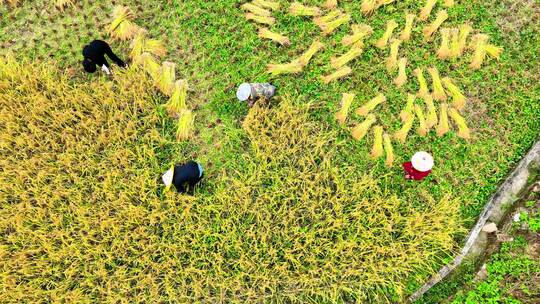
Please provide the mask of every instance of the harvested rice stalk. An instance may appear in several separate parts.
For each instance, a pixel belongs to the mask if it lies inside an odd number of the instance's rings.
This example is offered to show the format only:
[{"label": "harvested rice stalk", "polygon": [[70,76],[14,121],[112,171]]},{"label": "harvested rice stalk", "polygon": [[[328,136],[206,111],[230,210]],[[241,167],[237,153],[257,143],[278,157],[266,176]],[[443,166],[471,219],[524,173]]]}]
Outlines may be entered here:
[{"label": "harvested rice stalk", "polygon": [[435,20],[428,26],[424,27],[423,32],[424,36],[424,40],[428,41],[431,40],[432,36],[438,29],[442,24],[448,17],[447,11],[446,10],[442,10],[437,13],[437,16]]},{"label": "harvested rice stalk", "polygon": [[321,14],[321,10],[317,7],[313,7],[305,6],[302,4],[297,2],[293,2],[290,6],[289,11],[293,16],[320,16]]},{"label": "harvested rice stalk", "polygon": [[407,81],[406,68],[407,62],[407,58],[404,57],[400,59],[398,64],[399,68],[398,76],[394,79],[394,82],[398,88],[404,85]]},{"label": "harvested rice stalk", "polygon": [[164,95],[171,96],[172,92],[174,88],[175,80],[175,69],[176,65],[172,62],[164,61],[160,70],[160,74],[157,80],[157,86]]},{"label": "harvested rice stalk", "polygon": [[388,71],[392,71],[395,70],[398,64],[398,57],[399,47],[401,44],[401,40],[397,39],[394,39],[390,47],[390,54],[386,62],[386,67]]},{"label": "harvested rice stalk", "polygon": [[167,50],[161,41],[154,39],[150,39],[148,38],[145,30],[141,29],[137,34],[131,43],[131,47],[132,49],[130,53],[130,57],[133,61],[138,57],[145,52],[149,53],[157,57],[161,57],[166,54]]},{"label": "harvested rice stalk", "polygon": [[501,54],[503,50],[502,48],[491,44],[487,44],[485,47],[487,54],[496,59],[499,59]]},{"label": "harvested rice stalk", "polygon": [[426,21],[429,17],[433,8],[435,5],[437,1],[438,0],[427,0],[425,5],[424,6],[421,10],[419,15],[419,19],[423,21]]},{"label": "harvested rice stalk", "polygon": [[416,68],[413,73],[417,77],[419,85],[419,90],[417,94],[418,97],[422,98],[427,95],[429,95],[429,91],[428,89],[426,80],[423,74],[423,69],[421,68]]},{"label": "harvested rice stalk", "polygon": [[452,97],[452,106],[456,109],[461,111],[464,107],[466,103],[466,98],[462,93],[458,87],[454,84],[453,83],[450,78],[446,77],[442,79],[442,81],[447,90],[451,93]]},{"label": "harvested rice stalk", "polygon": [[314,23],[320,27],[323,24],[331,21],[342,15],[342,11],[338,9],[336,9],[323,16],[313,18]]},{"label": "harvested rice stalk", "polygon": [[467,125],[465,120],[459,113],[456,109],[452,108],[450,108],[449,113],[450,117],[451,117],[458,127],[458,131],[457,136],[466,139],[470,139],[470,131]]},{"label": "harvested rice stalk", "polygon": [[374,141],[373,146],[371,152],[371,157],[372,159],[376,159],[380,157],[384,154],[383,143],[383,127],[378,125],[377,124],[374,128]]},{"label": "harvested rice stalk", "polygon": [[412,127],[415,120],[415,115],[416,114],[412,113],[411,114],[404,123],[401,129],[394,134],[394,138],[404,144],[409,133]]},{"label": "harvested rice stalk", "polygon": [[173,92],[169,100],[165,106],[169,115],[172,117],[177,118],[183,110],[187,110],[186,102],[188,85],[187,86],[187,81],[183,80],[177,80],[175,83]]},{"label": "harvested rice stalk", "polygon": [[450,41],[450,49],[449,58],[457,58],[460,54],[460,49],[459,34],[459,30],[455,28],[451,28],[449,33]]},{"label": "harvested rice stalk", "polygon": [[149,53],[145,52],[146,53],[143,53],[139,56],[135,58],[134,63],[142,66],[145,71],[156,81],[159,76],[160,69],[161,67],[159,62]]},{"label": "harvested rice stalk", "polygon": [[352,24],[352,28],[353,34],[351,35],[344,36],[342,40],[342,45],[347,46],[361,42],[366,37],[370,36],[373,32],[373,30],[371,26],[364,24],[355,25],[357,24],[353,25]]},{"label": "harvested rice stalk", "polygon": [[301,72],[303,68],[303,65],[297,60],[294,61],[289,63],[283,64],[267,64],[268,72],[274,76],[280,75],[283,74],[293,74]]},{"label": "harvested rice stalk", "polygon": [[[73,6],[75,4],[74,0],[56,0],[55,3],[56,8],[62,11],[68,6]],[[0,2],[2,2],[1,0]]]},{"label": "harvested rice stalk", "polygon": [[441,29],[441,44],[437,52],[437,54],[439,59],[446,59],[450,57],[450,44],[449,40],[450,34],[450,29],[446,28],[442,28],[444,29]]},{"label": "harvested rice stalk", "polygon": [[266,28],[260,28],[258,32],[258,35],[260,38],[269,39],[281,45],[285,46],[289,46],[290,42],[289,38],[278,33],[273,32]]},{"label": "harvested rice stalk", "polygon": [[320,27],[322,30],[323,35],[328,35],[330,34],[336,29],[342,25],[349,22],[351,18],[352,17],[348,14],[344,14],[339,17],[331,21],[321,24]]},{"label": "harvested rice stalk", "polygon": [[323,83],[327,84],[335,80],[339,79],[348,75],[352,72],[352,69],[348,66],[344,66],[337,70],[333,73],[325,76],[321,76]]},{"label": "harvested rice stalk", "polygon": [[411,94],[408,94],[407,101],[406,105],[400,113],[400,118],[402,122],[403,122],[407,121],[410,117],[410,116],[414,115],[413,110],[414,112],[414,107],[415,95]]},{"label": "harvested rice stalk", "polygon": [[474,51],[473,58],[470,64],[470,67],[474,69],[479,69],[481,66],[485,58],[487,53],[486,48],[487,42],[489,38],[487,35],[483,34],[478,34],[473,37],[473,45],[475,50]]},{"label": "harvested rice stalk", "polygon": [[336,57],[331,58],[331,66],[336,69],[337,69],[345,65],[362,54],[363,50],[360,46],[361,45],[354,45],[348,52],[336,58]]},{"label": "harvested rice stalk", "polygon": [[131,21],[134,16],[132,11],[128,7],[124,6],[117,6],[113,11],[113,20],[109,26],[107,30],[110,36],[122,40],[127,40],[132,38],[139,31],[139,27],[132,22]]},{"label": "harvested rice stalk", "polygon": [[394,160],[394,155],[393,148],[391,140],[391,137],[387,134],[385,133],[383,136],[384,145],[384,149],[386,154],[386,158],[385,162],[386,166],[391,167],[392,167]]},{"label": "harvested rice stalk", "polygon": [[375,109],[378,105],[386,101],[386,97],[382,94],[378,94],[377,96],[373,98],[357,110],[356,113],[361,116],[366,116],[370,112]]},{"label": "harvested rice stalk", "polygon": [[438,101],[445,101],[447,98],[440,78],[439,71],[434,67],[428,69],[428,73],[430,74],[432,81],[433,90],[432,95],[433,98]]},{"label": "harvested rice stalk", "polygon": [[459,40],[459,46],[458,50],[455,55],[456,57],[462,55],[467,46],[467,39],[469,35],[472,30],[471,26],[467,24],[460,25],[458,37],[459,36],[458,42]]},{"label": "harvested rice stalk", "polygon": [[361,5],[361,10],[364,15],[369,15],[378,7],[377,4],[377,0],[363,0],[362,4]]},{"label": "harvested rice stalk", "polygon": [[454,4],[454,0],[444,0],[444,6],[449,7],[453,7],[455,3]]},{"label": "harvested rice stalk", "polygon": [[440,108],[440,112],[438,125],[436,129],[436,132],[438,136],[442,136],[446,134],[449,130],[448,116],[447,115],[448,108],[447,104],[442,103]]},{"label": "harvested rice stalk", "polygon": [[253,4],[259,6],[259,7],[268,8],[275,11],[280,9],[280,3],[278,2],[263,0],[253,0]]},{"label": "harvested rice stalk", "polygon": [[245,17],[247,20],[251,20],[253,21],[261,24],[272,25],[275,23],[275,18],[267,16],[262,16],[256,15],[252,13],[247,13],[246,12]]},{"label": "harvested rice stalk", "polygon": [[437,125],[438,120],[435,106],[433,102],[433,99],[431,95],[426,95],[428,96],[424,97],[424,101],[426,105],[427,110],[426,125],[428,130]]},{"label": "harvested rice stalk", "polygon": [[357,126],[352,129],[352,136],[355,140],[359,141],[363,139],[372,125],[376,122],[376,118],[375,115],[369,114],[362,123],[358,124]]},{"label": "harvested rice stalk", "polygon": [[177,140],[182,141],[190,139],[192,136],[193,131],[194,117],[191,110],[183,110],[180,114],[178,119],[177,124],[176,136]]},{"label": "harvested rice stalk", "polygon": [[326,0],[325,4],[324,6],[328,9],[332,9],[336,7],[337,7],[338,3],[338,1],[336,0]]},{"label": "harvested rice stalk", "polygon": [[355,94],[347,93],[343,93],[342,95],[341,106],[340,110],[335,115],[336,118],[341,125],[345,124],[346,120],[347,119],[350,107],[355,97]]},{"label": "harvested rice stalk", "polygon": [[390,19],[387,23],[385,32],[381,38],[375,43],[376,47],[383,49],[387,46],[389,40],[392,35],[393,31],[397,28],[398,25],[394,19]]},{"label": "harvested rice stalk", "polygon": [[317,40],[316,39],[310,46],[300,57],[298,60],[303,66],[307,66],[312,57],[320,50],[324,48],[324,44]]},{"label": "harvested rice stalk", "polygon": [[260,7],[251,3],[246,3],[242,5],[241,4],[241,8],[246,11],[254,14],[260,16],[264,16],[268,17],[271,16],[271,12],[270,11]]},{"label": "harvested rice stalk", "polygon": [[416,15],[414,14],[406,14],[406,21],[405,26],[402,32],[401,31],[400,39],[404,42],[405,42],[409,41],[411,36],[413,24],[416,17]]},{"label": "harvested rice stalk", "polygon": [[416,104],[414,105],[416,117],[418,117],[419,121],[419,128],[418,126],[417,133],[421,136],[426,136],[428,131],[424,113],[422,109],[419,105]]}]

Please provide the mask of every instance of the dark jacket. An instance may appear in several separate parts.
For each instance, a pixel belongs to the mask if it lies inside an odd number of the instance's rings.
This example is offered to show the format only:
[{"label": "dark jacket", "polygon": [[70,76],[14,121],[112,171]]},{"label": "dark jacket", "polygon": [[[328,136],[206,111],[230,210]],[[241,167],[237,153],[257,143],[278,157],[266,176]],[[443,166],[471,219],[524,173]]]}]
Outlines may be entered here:
[{"label": "dark jacket", "polygon": [[104,65],[110,67],[104,55],[106,54],[108,57],[121,67],[125,67],[127,65],[121,59],[114,54],[110,47],[105,41],[99,40],[94,40],[89,44],[84,47],[82,53],[85,59],[85,60],[89,60],[95,64],[100,67]]},{"label": "dark jacket", "polygon": [[173,180],[172,182],[178,192],[183,193],[190,191],[192,191],[194,187],[202,178],[198,163],[194,161],[190,161],[182,165],[175,165],[174,170]]}]

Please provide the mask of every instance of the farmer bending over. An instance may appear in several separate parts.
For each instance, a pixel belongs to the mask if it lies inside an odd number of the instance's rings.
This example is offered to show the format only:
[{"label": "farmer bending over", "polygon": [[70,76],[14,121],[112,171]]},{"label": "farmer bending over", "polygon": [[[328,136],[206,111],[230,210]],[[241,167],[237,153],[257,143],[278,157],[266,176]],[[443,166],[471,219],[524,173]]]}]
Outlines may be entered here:
[{"label": "farmer bending over", "polygon": [[411,160],[411,162],[407,162],[403,163],[403,167],[405,172],[405,178],[412,180],[422,180],[430,174],[434,164],[433,157],[429,153],[421,151],[414,154]]},{"label": "farmer bending over", "polygon": [[96,70],[96,65],[100,67],[107,75],[110,75],[111,73],[109,69],[110,66],[105,58],[105,54],[112,60],[121,67],[125,67],[126,65],[121,59],[114,54],[110,47],[105,41],[99,40],[94,40],[89,44],[84,47],[82,52],[84,57],[82,64],[86,72],[90,73],[94,73]]},{"label": "farmer bending over", "polygon": [[168,189],[172,184],[179,193],[193,192],[195,185],[200,182],[203,176],[203,170],[202,165],[194,161],[190,161],[181,165],[176,165],[172,168],[167,171],[162,177],[162,179],[167,188]]}]

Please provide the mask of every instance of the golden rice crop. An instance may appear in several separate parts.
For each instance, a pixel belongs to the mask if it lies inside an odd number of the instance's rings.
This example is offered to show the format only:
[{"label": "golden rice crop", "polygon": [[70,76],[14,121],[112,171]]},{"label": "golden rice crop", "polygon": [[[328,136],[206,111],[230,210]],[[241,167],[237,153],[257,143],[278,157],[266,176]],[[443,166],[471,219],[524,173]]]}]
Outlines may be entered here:
[{"label": "golden rice crop", "polygon": [[[405,143],[407,137],[412,127],[415,120],[415,113],[413,112],[412,111],[411,115],[407,116],[407,118],[404,122],[401,129],[394,134],[394,138],[402,143],[402,144]],[[413,108],[414,110],[414,105]]]},{"label": "golden rice crop", "polygon": [[454,0],[444,0],[444,5],[447,7],[453,7],[455,3]]},{"label": "golden rice crop", "polygon": [[343,93],[342,96],[341,102],[341,106],[340,110],[334,115],[340,124],[345,124],[346,120],[347,119],[350,107],[355,97],[355,94],[351,93]]},{"label": "golden rice crop", "polygon": [[344,66],[330,74],[325,76],[321,76],[321,81],[322,79],[323,83],[327,84],[331,82],[344,77],[352,73],[352,69],[348,66]]},{"label": "golden rice crop", "polygon": [[289,38],[278,33],[273,32],[266,28],[260,28],[258,32],[258,36],[261,38],[269,39],[280,44],[284,46],[289,46],[290,42]]},{"label": "golden rice crop", "polygon": [[433,8],[437,2],[437,0],[426,0],[426,2],[419,14],[419,19],[423,21],[426,21],[429,17]]},{"label": "golden rice crop", "polygon": [[464,107],[466,103],[466,98],[457,86],[453,83],[451,79],[447,77],[446,77],[442,79],[442,81],[447,90],[451,93],[452,97],[452,106],[457,109],[461,111]]},{"label": "golden rice crop", "polygon": [[448,19],[448,15],[446,10],[442,10],[437,13],[436,19],[428,26],[425,26],[423,30],[424,38],[424,40],[428,41],[432,39],[433,34],[437,31],[442,24],[442,23]]},{"label": "golden rice crop", "polygon": [[402,59],[401,57],[398,63],[398,75],[394,80],[394,82],[398,88],[404,85],[407,81],[406,68],[407,62],[407,58],[403,57]]},{"label": "golden rice crop", "polygon": [[452,108],[450,108],[449,113],[450,116],[457,126],[458,127],[458,131],[457,135],[462,138],[466,139],[470,139],[470,131],[467,125],[465,120],[459,113],[456,109]]},{"label": "golden rice crop", "polygon": [[20,0],[0,0],[0,5],[4,5],[2,4],[6,3],[12,7],[16,7],[20,2]]},{"label": "golden rice crop", "polygon": [[414,70],[414,74],[417,78],[419,85],[419,90],[417,94],[418,97],[422,98],[430,94],[429,91],[426,80],[423,74],[423,70],[422,68],[418,68]]},{"label": "golden rice crop", "polygon": [[429,130],[427,125],[423,109],[417,104],[414,105],[414,106],[416,117],[418,118],[419,124],[417,131],[418,135],[422,136],[426,136]]},{"label": "golden rice crop", "polygon": [[158,78],[160,73],[160,68],[161,68],[160,64],[152,54],[145,52],[136,57],[134,61],[135,65],[140,65],[156,82]]},{"label": "golden rice crop", "polygon": [[470,34],[471,30],[472,32],[472,28],[469,24],[464,24],[460,26],[458,36],[458,45],[457,49],[453,51],[453,53],[454,57],[458,57],[462,55],[467,46],[467,39]]},{"label": "golden rice crop", "polygon": [[298,2],[294,2],[290,5],[289,10],[290,14],[294,16],[319,16],[321,15],[321,11],[318,7],[312,6],[306,6]]},{"label": "golden rice crop", "polygon": [[294,61],[289,63],[283,64],[268,64],[267,66],[267,70],[271,75],[275,76],[283,74],[293,74],[302,72],[303,68],[303,65],[297,60]]},{"label": "golden rice crop", "polygon": [[376,159],[382,156],[383,156],[384,152],[383,143],[383,127],[378,125],[377,124],[374,128],[374,140],[372,149],[370,155],[372,159]]},{"label": "golden rice crop", "polygon": [[159,58],[163,56],[167,53],[167,49],[160,40],[152,39],[147,37],[146,31],[141,29],[135,36],[131,43],[131,48],[130,57],[133,61],[143,53],[148,53],[153,55]]},{"label": "golden rice crop", "polygon": [[322,24],[329,22],[336,19],[338,17],[344,13],[342,11],[338,9],[335,9],[323,16],[318,16],[313,18],[314,23],[320,27],[321,27]]},{"label": "golden rice crop", "polygon": [[274,17],[266,16],[262,16],[251,13],[247,13],[246,12],[245,17],[247,20],[251,20],[257,23],[268,25],[272,25],[275,23],[275,19]]},{"label": "golden rice crop", "polygon": [[178,118],[180,114],[183,110],[187,110],[187,106],[186,102],[187,96],[188,84],[186,80],[176,80],[173,91],[171,96],[169,100],[165,106],[168,112],[171,117]]},{"label": "golden rice crop", "polygon": [[259,0],[253,0],[252,3],[256,5],[261,7],[268,8],[275,11],[280,9],[280,3],[275,1]]},{"label": "golden rice crop", "polygon": [[338,1],[336,0],[326,0],[325,4],[324,6],[328,9],[332,9],[336,7],[337,7],[338,3]]},{"label": "golden rice crop", "polygon": [[363,139],[369,130],[372,125],[376,122],[376,116],[372,114],[368,114],[363,122],[354,127],[351,132],[353,138],[358,141]]},{"label": "golden rice crop", "polygon": [[485,49],[487,53],[487,54],[496,59],[499,59],[501,54],[502,54],[503,50],[502,48],[491,44],[487,44],[486,46],[485,44]]},{"label": "golden rice crop", "polygon": [[399,48],[401,44],[401,40],[397,39],[396,39],[392,41],[390,48],[390,54],[386,61],[386,67],[388,71],[393,71],[398,65],[398,56]]},{"label": "golden rice crop", "polygon": [[438,69],[435,67],[431,67],[433,68],[428,68],[428,72],[430,75],[432,80],[432,84],[433,90],[431,96],[432,94],[433,99],[437,100],[438,101],[445,101],[447,98],[444,88],[441,81]]},{"label": "golden rice crop", "polygon": [[107,30],[110,36],[122,40],[127,40],[132,38],[138,33],[140,29],[137,25],[132,22],[134,15],[130,8],[125,6],[116,6],[113,11],[113,19]]},{"label": "golden rice crop", "polygon": [[473,40],[474,52],[470,66],[473,69],[479,69],[481,66],[487,54],[485,46],[486,46],[489,38],[487,35],[483,34],[478,34],[474,36],[473,35]]},{"label": "golden rice crop", "polygon": [[448,118],[447,114],[448,108],[447,104],[441,104],[440,109],[439,120],[438,125],[436,129],[436,132],[438,136],[442,136],[444,135],[450,130],[449,125]]},{"label": "golden rice crop", "polygon": [[342,45],[347,46],[358,43],[362,43],[363,39],[369,36],[373,33],[373,30],[371,26],[364,24],[355,24],[351,26],[353,33],[354,34],[345,36],[342,39]]},{"label": "golden rice crop", "polygon": [[0,81],[8,84],[0,90],[1,145],[0,150],[0,231],[2,272],[10,275],[2,281],[1,303],[33,303],[47,300],[70,303],[89,302],[209,302],[306,302],[310,299],[330,299],[351,298],[363,303],[382,303],[388,293],[397,294],[396,300],[405,301],[405,295],[401,293],[410,283],[430,275],[443,262],[438,258],[451,254],[459,227],[459,203],[445,196],[435,199],[426,196],[420,209],[412,202],[384,194],[373,177],[339,161],[340,144],[335,133],[320,128],[320,124],[311,120],[308,107],[287,99],[270,108],[254,105],[244,121],[242,148],[234,166],[221,171],[208,172],[216,186],[206,185],[193,197],[164,191],[156,179],[173,163],[185,161],[191,153],[184,153],[185,145],[168,140],[171,130],[162,130],[164,123],[157,111],[159,100],[152,91],[152,81],[135,67],[119,71],[112,82],[104,79],[74,84],[54,65],[12,61],[7,64],[0,58]]},{"label": "golden rice crop", "polygon": [[348,14],[342,14],[333,20],[320,24],[320,27],[322,31],[323,35],[328,35],[335,31],[336,29],[342,25],[348,23],[352,17]]},{"label": "golden rice crop", "polygon": [[335,57],[331,58],[331,66],[336,69],[338,69],[347,64],[351,61],[358,57],[362,54],[363,50],[360,45],[355,44],[349,51],[342,55],[338,57]]},{"label": "golden rice crop", "polygon": [[176,76],[175,75],[176,64],[172,62],[165,61],[163,62],[156,81],[156,85],[159,89],[164,95],[171,96],[174,89]]},{"label": "golden rice crop", "polygon": [[424,103],[425,101],[427,111],[426,124],[428,130],[437,125],[438,120],[435,106],[433,102],[433,99],[431,95],[428,95],[424,97]]},{"label": "golden rice crop", "polygon": [[451,28],[453,29],[449,29],[449,35],[450,45],[449,58],[456,58],[460,56],[462,52],[460,49],[459,33],[459,29],[455,28]]},{"label": "golden rice crop", "polygon": [[391,167],[393,166],[394,158],[393,145],[392,147],[391,137],[387,134],[385,133],[383,137],[384,143],[384,149],[386,154],[386,158],[385,162],[386,166]]},{"label": "golden rice crop", "polygon": [[441,43],[439,48],[437,52],[437,55],[439,59],[446,59],[450,57],[450,29],[448,28],[444,28],[442,29],[441,30]]},{"label": "golden rice crop", "polygon": [[298,62],[303,66],[307,66],[312,57],[318,52],[322,49],[324,48],[324,44],[321,42],[317,40],[315,40],[305,52],[299,57]]},{"label": "golden rice crop", "polygon": [[387,45],[389,40],[392,35],[394,30],[396,29],[398,25],[396,21],[394,19],[390,19],[387,23],[386,25],[386,29],[382,37],[376,41],[375,46],[381,49],[385,49]]},{"label": "golden rice crop", "polygon": [[402,122],[404,122],[408,120],[411,115],[413,115],[414,107],[415,95],[411,94],[408,94],[406,105],[400,113],[400,118]]},{"label": "golden rice crop", "polygon": [[194,121],[194,116],[191,110],[187,110],[183,109],[185,110],[181,110],[178,116],[176,131],[176,139],[180,141],[183,141],[191,139],[193,133]]},{"label": "golden rice crop", "polygon": [[73,6],[75,4],[75,0],[55,0],[55,7],[62,11],[68,6]]},{"label": "golden rice crop", "polygon": [[241,7],[242,9],[248,12],[250,12],[256,15],[260,16],[264,16],[268,17],[271,16],[271,12],[268,10],[254,4],[250,3],[245,3],[241,5]]},{"label": "golden rice crop", "polygon": [[363,0],[361,6],[361,10],[364,15],[368,15],[372,13],[377,7],[377,0]]},{"label": "golden rice crop", "polygon": [[357,109],[356,113],[361,116],[365,116],[372,111],[379,105],[384,102],[388,99],[382,94],[378,94],[378,95]]},{"label": "golden rice crop", "polygon": [[406,13],[405,18],[406,21],[405,26],[403,30],[400,35],[400,40],[403,40],[401,41],[406,42],[410,40],[412,29],[416,15],[414,14]]}]

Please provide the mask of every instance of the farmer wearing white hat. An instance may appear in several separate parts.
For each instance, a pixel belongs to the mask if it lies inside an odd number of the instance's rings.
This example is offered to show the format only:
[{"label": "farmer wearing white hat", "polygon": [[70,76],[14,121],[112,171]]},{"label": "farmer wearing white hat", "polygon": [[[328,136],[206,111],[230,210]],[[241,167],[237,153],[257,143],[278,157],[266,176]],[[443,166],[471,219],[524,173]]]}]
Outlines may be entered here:
[{"label": "farmer wearing white hat", "polygon": [[414,154],[411,160],[411,162],[407,162],[403,163],[403,167],[405,172],[406,172],[405,177],[406,179],[415,180],[422,180],[430,174],[434,164],[434,160],[432,156],[428,153],[423,151],[421,151]]},{"label": "farmer wearing white hat", "polygon": [[186,163],[181,165],[177,165],[173,166],[162,176],[162,180],[165,185],[167,190],[173,185],[179,193],[193,192],[195,185],[200,182],[203,177],[203,169],[201,164],[194,161],[189,161]]}]

